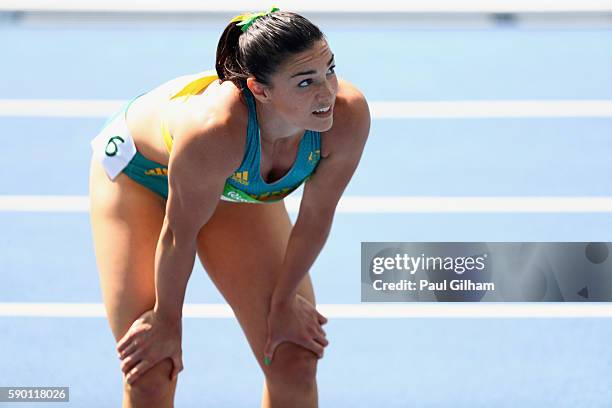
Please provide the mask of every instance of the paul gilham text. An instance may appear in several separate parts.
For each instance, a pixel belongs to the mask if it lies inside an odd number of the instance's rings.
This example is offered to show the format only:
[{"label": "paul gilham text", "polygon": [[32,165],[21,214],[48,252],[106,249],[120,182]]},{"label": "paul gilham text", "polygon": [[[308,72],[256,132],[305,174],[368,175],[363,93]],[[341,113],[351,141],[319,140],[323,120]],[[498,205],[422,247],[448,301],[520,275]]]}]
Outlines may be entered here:
[{"label": "paul gilham text", "polygon": [[384,282],[381,280],[375,280],[373,283],[373,288],[378,291],[384,290],[391,291],[413,291],[417,290],[440,291],[448,290],[461,291],[495,291],[495,284],[492,282],[474,282],[471,280],[455,280],[436,282],[430,282],[427,280],[419,280],[417,288],[417,282],[406,280],[401,280],[397,282]]}]

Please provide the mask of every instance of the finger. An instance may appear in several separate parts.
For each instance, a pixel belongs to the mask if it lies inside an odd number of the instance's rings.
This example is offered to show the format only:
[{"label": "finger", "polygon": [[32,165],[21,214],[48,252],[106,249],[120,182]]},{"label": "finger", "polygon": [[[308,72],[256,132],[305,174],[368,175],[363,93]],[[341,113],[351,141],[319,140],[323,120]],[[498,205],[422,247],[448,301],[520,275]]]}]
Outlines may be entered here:
[{"label": "finger", "polygon": [[120,353],[136,338],[138,337],[143,330],[144,329],[135,329],[133,330],[129,330],[123,338],[118,341],[116,348],[119,353]]},{"label": "finger", "polygon": [[309,328],[308,332],[311,337],[312,338],[316,338],[318,337],[325,338],[325,335],[322,329],[317,325],[316,325]]},{"label": "finger", "polygon": [[329,343],[328,341],[325,337],[321,336],[316,336],[314,339],[316,342],[320,344],[324,347],[326,347]]},{"label": "finger", "polygon": [[133,368],[142,360],[143,360],[145,355],[143,350],[137,350],[139,351],[135,353],[130,356],[125,358],[121,363],[121,371],[122,371],[127,374]]},{"label": "finger", "polygon": [[139,352],[137,355],[133,355],[123,360],[121,364],[121,369],[126,375],[133,368],[141,361],[141,357]]},{"label": "finger", "polygon": [[327,319],[326,317],[325,317],[317,311],[317,315],[319,323],[322,325],[326,324],[328,320]]},{"label": "finger", "polygon": [[129,331],[126,335],[117,342],[116,349],[120,355],[131,342],[134,336],[134,333],[130,332]]},{"label": "finger", "polygon": [[306,347],[312,351],[320,358],[322,357],[323,353],[323,346],[322,346],[314,340],[312,338],[311,340],[307,342]]},{"label": "finger", "polygon": [[139,339],[135,339],[127,345],[123,350],[124,351],[119,352],[119,358],[122,360],[128,357],[134,353],[139,349],[138,346],[142,344],[137,340]]},{"label": "finger", "polygon": [[327,341],[325,333],[320,327],[321,326],[316,326],[315,329],[314,333],[312,334],[312,338],[319,343],[324,346],[324,347],[328,345],[328,341]]},{"label": "finger", "polygon": [[147,342],[145,337],[142,335],[133,340],[120,354],[120,358],[123,359],[137,352],[143,350],[147,346]]},{"label": "finger", "polygon": [[151,367],[150,363],[146,360],[142,360],[126,375],[126,380],[130,385],[137,381],[139,377]]}]

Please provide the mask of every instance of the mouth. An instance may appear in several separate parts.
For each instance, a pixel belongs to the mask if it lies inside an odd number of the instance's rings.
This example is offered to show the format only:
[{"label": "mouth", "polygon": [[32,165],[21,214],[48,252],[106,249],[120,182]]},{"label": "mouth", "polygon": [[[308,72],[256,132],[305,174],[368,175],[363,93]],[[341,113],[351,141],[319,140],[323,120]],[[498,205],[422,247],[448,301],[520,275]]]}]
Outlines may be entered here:
[{"label": "mouth", "polygon": [[330,105],[327,106],[312,112],[313,115],[319,117],[323,118],[331,116],[333,112],[332,106]]}]

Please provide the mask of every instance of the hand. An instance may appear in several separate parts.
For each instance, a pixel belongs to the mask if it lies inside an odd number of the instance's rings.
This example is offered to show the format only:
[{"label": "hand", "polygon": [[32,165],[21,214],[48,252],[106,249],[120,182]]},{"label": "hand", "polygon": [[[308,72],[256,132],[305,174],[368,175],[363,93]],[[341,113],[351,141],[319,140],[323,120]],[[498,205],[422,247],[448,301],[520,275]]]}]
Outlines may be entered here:
[{"label": "hand", "polygon": [[172,381],[177,377],[179,372],[183,370],[181,343],[182,328],[180,320],[176,321],[163,320],[153,309],[144,313],[133,323],[128,331],[117,344],[117,350],[122,361],[121,367],[123,372],[127,375],[126,379],[129,384],[133,384],[140,376],[165,358],[170,358],[174,366],[170,379]]},{"label": "hand", "polygon": [[267,365],[271,363],[275,349],[284,341],[289,341],[304,347],[315,353],[319,358],[323,358],[323,350],[329,343],[326,338],[326,333],[320,326],[327,323],[327,319],[317,311],[313,305],[306,299],[302,296],[298,294],[291,301],[278,304],[272,303],[270,311],[267,319],[268,327],[268,337],[264,350],[265,364]]}]

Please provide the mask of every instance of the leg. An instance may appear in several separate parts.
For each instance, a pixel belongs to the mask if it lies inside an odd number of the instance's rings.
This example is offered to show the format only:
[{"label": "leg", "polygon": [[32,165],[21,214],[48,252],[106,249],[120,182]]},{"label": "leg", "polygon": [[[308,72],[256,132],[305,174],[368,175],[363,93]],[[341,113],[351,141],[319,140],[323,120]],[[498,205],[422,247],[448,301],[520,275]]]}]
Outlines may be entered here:
[{"label": "leg", "polygon": [[[269,408],[289,407],[310,408],[317,406],[316,368],[318,359],[314,353],[293,343],[285,342],[276,349],[273,362],[270,366],[263,365],[263,351],[267,334],[267,316],[271,294],[278,276],[292,226],[283,202],[272,204],[240,204],[221,202],[210,221],[202,229],[198,237],[198,254],[211,279],[232,308],[256,358],[266,378],[262,406]],[[299,286],[299,293],[314,303],[315,299],[310,277],[307,275]]]},{"label": "leg", "polygon": [[[154,276],[154,262],[156,246],[165,214],[164,200],[146,188],[135,182],[122,173],[111,183],[99,162],[92,158],[90,170],[90,215],[94,245],[103,298],[111,330],[117,342],[125,334],[133,322],[145,311],[153,308],[155,301]],[[172,369],[171,359],[166,359],[155,366],[131,386],[123,379],[123,407],[172,407],[176,382],[171,382],[169,376]]]}]

